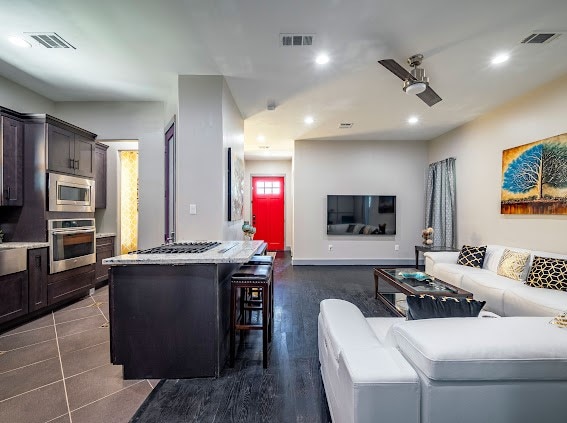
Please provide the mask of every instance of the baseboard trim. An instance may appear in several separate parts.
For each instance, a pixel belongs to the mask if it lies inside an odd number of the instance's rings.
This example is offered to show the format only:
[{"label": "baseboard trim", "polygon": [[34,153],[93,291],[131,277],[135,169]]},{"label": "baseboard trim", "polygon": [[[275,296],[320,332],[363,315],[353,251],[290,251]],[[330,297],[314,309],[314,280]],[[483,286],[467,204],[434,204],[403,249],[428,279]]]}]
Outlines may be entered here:
[{"label": "baseboard trim", "polygon": [[340,259],[292,259],[292,265],[296,265],[300,266],[305,265],[376,265],[387,265],[404,266],[415,267],[415,259]]}]

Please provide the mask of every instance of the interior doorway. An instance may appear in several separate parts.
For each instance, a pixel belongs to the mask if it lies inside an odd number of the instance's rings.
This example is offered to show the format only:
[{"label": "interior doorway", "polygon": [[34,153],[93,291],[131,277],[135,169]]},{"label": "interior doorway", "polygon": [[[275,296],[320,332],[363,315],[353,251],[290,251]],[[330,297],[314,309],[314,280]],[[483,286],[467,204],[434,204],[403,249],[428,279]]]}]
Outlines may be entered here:
[{"label": "interior doorway", "polygon": [[175,241],[175,234],[176,214],[175,210],[176,198],[176,135],[175,115],[170,123],[166,126],[165,133],[165,160],[164,164],[165,172],[165,190],[164,201],[165,209],[164,242]]},{"label": "interior doorway", "polygon": [[120,159],[120,252],[123,254],[136,250],[138,245],[138,205],[139,201],[138,164],[138,151],[120,151],[119,155]]},{"label": "interior doorway", "polygon": [[268,250],[284,250],[285,244],[284,236],[285,220],[284,204],[285,200],[284,177],[274,176],[252,176],[252,224],[256,229],[255,239],[262,240],[268,243]]}]

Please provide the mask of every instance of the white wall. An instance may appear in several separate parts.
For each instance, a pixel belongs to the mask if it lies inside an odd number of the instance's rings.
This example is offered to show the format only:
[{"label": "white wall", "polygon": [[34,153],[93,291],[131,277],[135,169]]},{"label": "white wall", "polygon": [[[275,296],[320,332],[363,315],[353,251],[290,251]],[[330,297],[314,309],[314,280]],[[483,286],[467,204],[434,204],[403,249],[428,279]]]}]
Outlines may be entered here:
[{"label": "white wall", "polygon": [[252,221],[251,206],[251,180],[252,176],[284,176],[285,191],[284,195],[285,209],[285,235],[284,244],[286,249],[291,249],[292,241],[293,219],[292,221],[293,211],[292,176],[292,160],[246,160],[245,186],[244,205],[244,220]]},{"label": "white wall", "polygon": [[474,121],[469,123],[431,141],[429,147],[429,161],[433,162],[449,157],[456,157],[457,189],[458,243],[463,244],[497,244],[563,253],[567,253],[567,216],[541,215],[500,215],[500,197],[502,150],[567,132],[567,76],[515,100]]},{"label": "white wall", "polygon": [[[423,142],[349,141],[344,142],[308,141],[295,141],[293,187],[294,193],[293,264],[373,264],[386,263],[413,264],[415,259],[414,246],[421,241],[424,208],[424,180],[427,163],[427,144]],[[390,236],[328,236],[326,232],[326,198],[328,194],[359,195],[397,195],[397,234]],[[328,244],[333,244],[333,251],[328,250]],[[395,251],[395,245],[399,245],[399,251]]]},{"label": "white wall", "polygon": [[227,240],[239,240],[243,239],[243,234],[241,228],[243,223],[243,219],[230,221],[227,220],[228,200],[227,193],[229,188],[227,174],[228,165],[227,148],[232,148],[231,153],[243,159],[244,159],[244,122],[241,114],[233,98],[225,79],[223,77],[222,96],[222,125],[223,135],[222,162],[221,177],[223,182],[222,186],[221,195],[224,213],[223,220],[223,232],[222,239]]},{"label": "white wall", "polygon": [[4,107],[23,113],[29,113],[52,114],[55,107],[55,103],[47,98],[42,96],[39,94],[0,76],[0,106]]},{"label": "white wall", "polygon": [[[242,225],[242,221],[228,222],[226,198],[227,194],[227,147],[234,147],[234,153],[243,155],[243,121],[222,76],[192,76],[179,76],[179,108],[177,136],[178,177],[177,184],[177,231],[179,240],[232,239],[242,239],[242,234],[236,231]],[[189,215],[190,204],[196,204],[197,215]]]},{"label": "white wall", "polygon": [[58,102],[55,106],[54,116],[97,134],[99,139],[126,139],[139,141],[139,217],[138,238],[139,248],[147,248],[163,243],[164,227],[164,204],[163,200],[164,190],[164,104],[160,102]]}]

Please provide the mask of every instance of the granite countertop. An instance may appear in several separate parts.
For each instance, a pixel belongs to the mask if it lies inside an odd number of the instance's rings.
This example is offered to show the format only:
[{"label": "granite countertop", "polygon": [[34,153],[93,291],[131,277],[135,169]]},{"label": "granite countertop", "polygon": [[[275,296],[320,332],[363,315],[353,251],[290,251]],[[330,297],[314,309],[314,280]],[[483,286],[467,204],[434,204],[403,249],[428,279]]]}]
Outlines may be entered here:
[{"label": "granite countertop", "polygon": [[[252,256],[264,241],[217,241],[222,243],[221,244],[203,253],[159,254],[129,254],[108,258],[103,260],[103,264],[108,265],[125,265],[148,264],[178,265],[189,264],[230,263],[246,263]],[[192,241],[183,241],[187,243]]]},{"label": "granite countertop", "polygon": [[96,233],[96,238],[113,237],[117,236],[116,235],[116,233]]},{"label": "granite countertop", "polygon": [[18,248],[22,248],[31,249],[38,248],[49,247],[49,243],[47,242],[4,242],[0,243],[0,249]]}]

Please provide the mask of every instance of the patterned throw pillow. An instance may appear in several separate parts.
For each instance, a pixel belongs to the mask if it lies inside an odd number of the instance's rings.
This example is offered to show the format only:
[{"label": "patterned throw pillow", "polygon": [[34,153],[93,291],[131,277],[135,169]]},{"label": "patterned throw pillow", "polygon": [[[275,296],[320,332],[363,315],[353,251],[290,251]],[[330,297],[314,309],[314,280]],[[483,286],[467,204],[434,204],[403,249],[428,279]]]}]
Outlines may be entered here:
[{"label": "patterned throw pillow", "polygon": [[428,295],[419,295],[421,296],[408,295],[406,299],[408,307],[407,314],[407,320],[415,320],[437,318],[462,317],[477,317],[482,309],[486,302],[463,298],[441,297],[436,297]]},{"label": "patterned throw pillow", "polygon": [[486,246],[475,247],[463,245],[459,255],[457,263],[461,265],[477,268],[482,268],[483,263],[486,251]]},{"label": "patterned throw pillow", "polygon": [[567,260],[552,258],[535,256],[527,278],[526,284],[535,287],[567,291]]},{"label": "patterned throw pillow", "polygon": [[519,252],[505,249],[500,260],[497,271],[497,274],[512,279],[520,281],[526,266],[526,264],[530,256],[530,252]]}]

